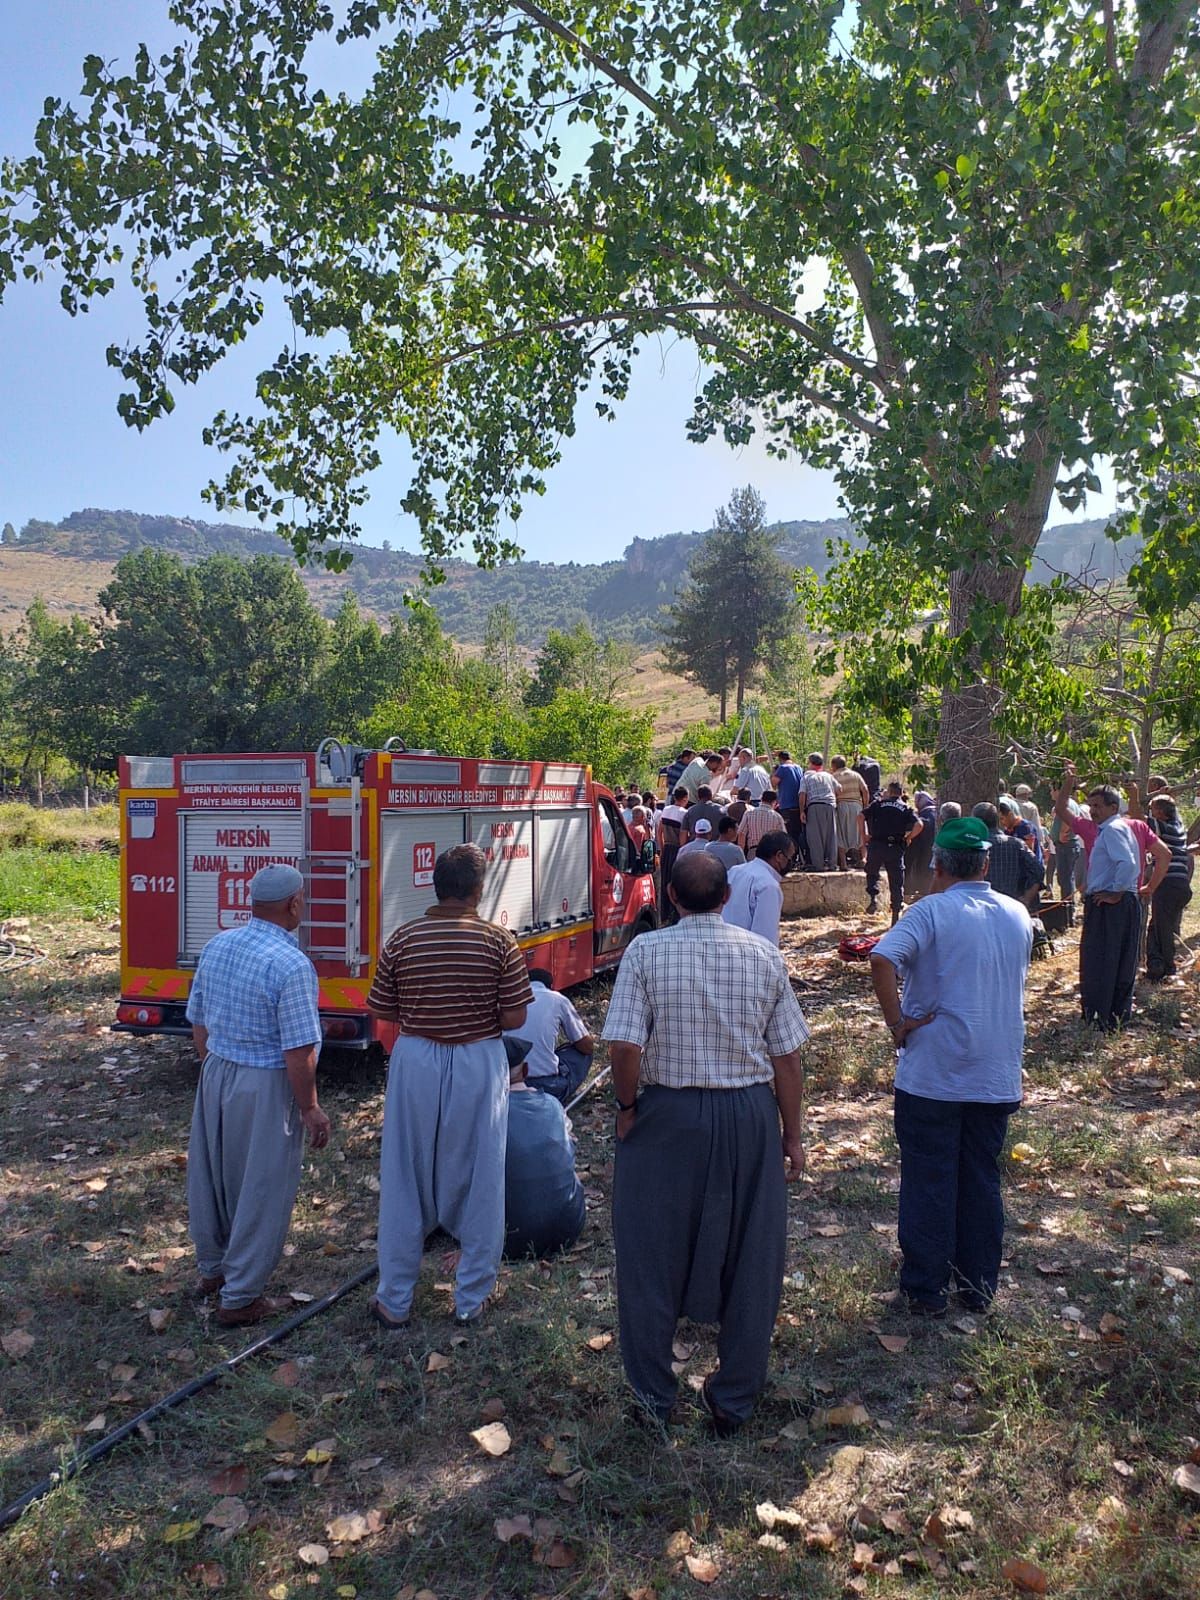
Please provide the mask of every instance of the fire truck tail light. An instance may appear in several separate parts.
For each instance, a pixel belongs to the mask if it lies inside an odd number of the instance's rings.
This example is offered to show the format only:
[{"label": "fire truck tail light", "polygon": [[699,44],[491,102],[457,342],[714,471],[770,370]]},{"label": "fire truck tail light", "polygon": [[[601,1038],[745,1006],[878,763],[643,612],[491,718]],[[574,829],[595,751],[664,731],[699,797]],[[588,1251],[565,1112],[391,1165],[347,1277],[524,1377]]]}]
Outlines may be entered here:
[{"label": "fire truck tail light", "polygon": [[322,1021],[323,1034],[326,1039],[335,1040],[357,1038],[359,1034],[359,1025],[354,1019],[346,1018],[327,1018]]},{"label": "fire truck tail light", "polygon": [[138,1026],[160,1026],[163,1021],[163,1009],[159,1006],[150,1006],[124,1003],[117,1007],[117,1020],[121,1023]]}]

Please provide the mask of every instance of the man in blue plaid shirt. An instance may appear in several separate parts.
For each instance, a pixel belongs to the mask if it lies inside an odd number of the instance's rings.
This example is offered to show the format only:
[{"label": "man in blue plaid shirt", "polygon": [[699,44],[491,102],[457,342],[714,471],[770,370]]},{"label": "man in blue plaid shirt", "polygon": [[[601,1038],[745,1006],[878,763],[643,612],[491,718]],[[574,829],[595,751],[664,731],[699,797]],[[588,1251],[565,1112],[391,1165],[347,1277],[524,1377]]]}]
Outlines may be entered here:
[{"label": "man in blue plaid shirt", "polygon": [[982,802],[973,808],[973,816],[984,823],[990,839],[988,878],[992,888],[997,892],[1019,901],[1032,911],[1038,903],[1044,876],[1044,868],[1021,840],[1000,827],[998,808],[989,802]]},{"label": "man in blue plaid shirt", "polygon": [[221,1294],[216,1320],[224,1327],[251,1324],[286,1309],[289,1302],[268,1298],[263,1291],[282,1254],[300,1177],[305,1131],[314,1150],[327,1145],[331,1123],[317,1101],[315,1077],[321,1034],[316,971],[293,937],[304,913],[303,879],[297,868],[279,862],[262,868],[250,882],[251,918],[245,925],[216,935],[202,950],[186,1011],[203,1065],[195,1103],[188,1155],[189,1222],[198,1262],[197,1297]]}]

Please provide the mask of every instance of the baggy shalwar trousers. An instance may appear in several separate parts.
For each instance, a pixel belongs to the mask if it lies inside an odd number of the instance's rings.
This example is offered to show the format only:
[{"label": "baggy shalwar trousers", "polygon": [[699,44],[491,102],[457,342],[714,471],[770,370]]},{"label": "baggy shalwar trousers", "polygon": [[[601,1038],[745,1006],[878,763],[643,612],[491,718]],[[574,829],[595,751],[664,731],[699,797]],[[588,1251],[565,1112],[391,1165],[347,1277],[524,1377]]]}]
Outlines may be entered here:
[{"label": "baggy shalwar trousers", "polygon": [[408,1317],[427,1236],[438,1224],[458,1240],[461,1249],[455,1288],[455,1311],[466,1318],[479,1311],[496,1283],[505,1237],[505,1168],[509,1082],[507,1056],[500,1037],[454,1045],[403,1035],[394,1046],[389,1067],[382,1138],[378,1239],[379,1305],[394,1320]]},{"label": "baggy shalwar trousers", "polygon": [[731,1089],[647,1087],[641,1094],[633,1130],[616,1145],[613,1198],[620,1340],[624,1370],[635,1396],[658,1417],[667,1418],[677,1395],[677,1379],[671,1369],[676,1324],[681,1317],[718,1324],[719,1371],[708,1386],[714,1403],[734,1418],[746,1420],[765,1384],[771,1339],[781,1294],[786,1244],[787,1198],[777,1102],[769,1083]]},{"label": "baggy shalwar trousers", "polygon": [[187,1189],[190,1234],[196,1249],[198,1270],[203,1277],[224,1276],[220,1304],[229,1310],[247,1306],[261,1295],[282,1254],[301,1174],[304,1134],[303,1123],[286,1070],[245,1067],[210,1052],[203,1063],[195,1101],[188,1152]]},{"label": "baggy shalwar trousers", "polygon": [[806,815],[806,829],[808,846],[813,870],[822,871],[836,871],[838,845],[836,807],[832,804],[809,804]]}]

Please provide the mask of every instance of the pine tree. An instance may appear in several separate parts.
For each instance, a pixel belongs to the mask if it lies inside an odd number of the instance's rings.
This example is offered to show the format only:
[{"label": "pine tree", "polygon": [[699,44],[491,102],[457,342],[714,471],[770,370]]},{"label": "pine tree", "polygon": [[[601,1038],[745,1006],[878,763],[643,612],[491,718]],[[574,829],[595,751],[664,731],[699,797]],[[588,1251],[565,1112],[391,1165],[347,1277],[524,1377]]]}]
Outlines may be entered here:
[{"label": "pine tree", "polygon": [[734,492],[727,507],[718,510],[714,527],[690,563],[687,583],[674,605],[666,609],[664,648],[670,669],[684,674],[720,700],[720,721],[726,721],[730,688],[735,691],[735,711],[742,712],[751,682],[775,644],[788,636],[794,619],[791,573],[775,552],[779,537],[765,527],[765,500],[750,486]]}]

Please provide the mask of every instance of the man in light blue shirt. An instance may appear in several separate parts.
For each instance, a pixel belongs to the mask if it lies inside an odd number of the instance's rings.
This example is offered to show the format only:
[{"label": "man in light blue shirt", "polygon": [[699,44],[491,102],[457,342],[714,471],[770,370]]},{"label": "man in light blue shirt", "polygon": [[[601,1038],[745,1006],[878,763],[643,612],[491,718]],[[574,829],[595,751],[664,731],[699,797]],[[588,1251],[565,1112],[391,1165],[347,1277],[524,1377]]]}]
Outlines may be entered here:
[{"label": "man in light blue shirt", "polygon": [[1024,986],[1034,936],[1028,912],[1017,900],[997,894],[987,881],[990,834],[978,818],[957,818],[944,825],[935,838],[933,886],[876,945],[871,957],[872,978],[884,1017],[899,1050],[895,1090],[895,1127],[901,1154],[899,1237],[903,1260],[899,1282],[914,1315],[943,1316],[952,1285],[968,1309],[985,1311],[995,1294],[1002,1251],[1004,1218],[997,1164],[1010,1116],[1020,1105]]},{"label": "man in light blue shirt", "polygon": [[722,909],[723,921],[755,934],[777,947],[780,939],[780,920],[783,902],[782,879],[795,859],[796,846],[787,833],[778,832],[765,835],[759,843],[755,859],[728,872],[729,896]]},{"label": "man in light blue shirt", "polygon": [[268,1298],[262,1291],[281,1257],[299,1182],[305,1130],[314,1150],[327,1145],[331,1123],[317,1100],[315,1073],[321,1036],[316,971],[293,937],[304,914],[303,878],[297,868],[277,862],[259,870],[250,882],[251,918],[244,926],[217,934],[203,948],[186,1009],[202,1064],[190,1134],[187,1183],[190,1230],[198,1260],[197,1298],[220,1294],[217,1321],[228,1328],[253,1323],[288,1308],[289,1302]]},{"label": "man in light blue shirt", "polygon": [[[1155,863],[1148,882],[1139,889],[1142,872],[1142,848],[1137,831],[1141,824],[1131,824],[1119,815],[1121,795],[1112,785],[1099,785],[1087,793],[1090,822],[1076,818],[1077,829],[1086,846],[1091,831],[1080,953],[1080,994],[1083,1019],[1108,1033],[1128,1024],[1131,1019],[1137,966],[1142,932],[1142,897],[1151,898],[1170,866],[1170,851],[1152,835],[1148,844]],[[1063,818],[1075,769],[1067,764],[1064,783],[1056,800],[1056,813]]]}]

